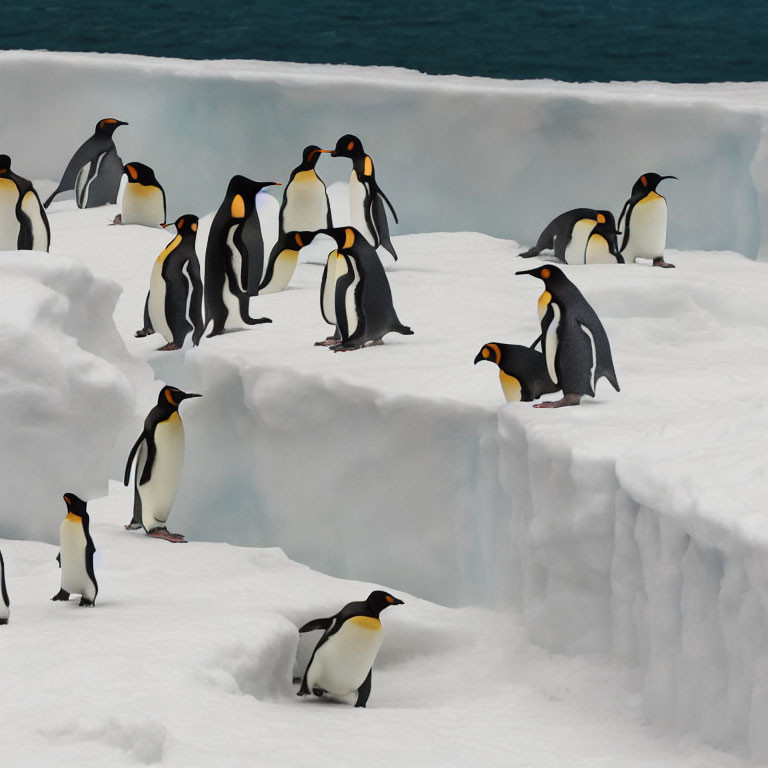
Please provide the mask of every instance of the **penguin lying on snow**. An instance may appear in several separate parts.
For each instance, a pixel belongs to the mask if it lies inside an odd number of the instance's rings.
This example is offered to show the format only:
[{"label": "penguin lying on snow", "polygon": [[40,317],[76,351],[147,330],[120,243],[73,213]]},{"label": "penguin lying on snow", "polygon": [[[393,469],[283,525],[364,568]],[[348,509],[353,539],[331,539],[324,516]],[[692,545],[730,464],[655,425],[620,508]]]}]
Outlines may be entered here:
[{"label": "penguin lying on snow", "polygon": [[204,331],[202,315],[202,302],[203,288],[195,245],[199,218],[188,213],[177,219],[173,226],[177,228],[177,235],[158,256],[153,267],[144,313],[144,327],[135,333],[135,337],[144,337],[155,332],[161,333],[167,343],[159,351],[180,350],[187,336],[191,331],[193,344],[198,345]]},{"label": "penguin lying on snow", "polygon": [[289,231],[314,231],[333,227],[329,201],[325,184],[315,171],[315,167],[323,150],[313,144],[305,148],[303,152],[302,163],[291,171],[290,179],[284,190],[283,200],[279,213],[279,239]]},{"label": "penguin lying on snow", "polygon": [[2,552],[0,552],[0,626],[8,623],[10,611],[9,612],[10,603],[6,587],[4,562]]},{"label": "penguin lying on snow", "polygon": [[578,289],[558,267],[548,265],[525,271],[520,271],[515,274],[529,274],[544,281],[545,289],[537,302],[542,333],[541,342],[549,376],[558,388],[563,391],[564,397],[557,401],[541,403],[533,407],[553,408],[579,404],[584,393],[594,397],[596,380],[604,376],[619,391],[608,338],[596,313]]},{"label": "penguin lying on snow", "polygon": [[126,465],[124,484],[128,485],[132,466],[136,457],[134,479],[134,507],[132,520],[125,528],[132,529],[143,528],[148,535],[174,542],[185,542],[184,535],[169,533],[166,524],[178,490],[183,466],[185,442],[184,429],[178,410],[180,403],[185,399],[202,396],[198,394],[186,393],[172,386],[165,386],[159,393],[157,405],[150,411],[144,423],[144,429],[131,450]]},{"label": "penguin lying on snow", "polygon": [[630,197],[625,203],[619,218],[619,227],[623,226],[624,235],[621,251],[627,261],[635,262],[638,257],[652,259],[653,266],[668,268],[675,267],[664,260],[664,252],[666,245],[667,223],[667,200],[656,192],[657,185],[664,179],[678,179],[674,176],[661,176],[656,173],[646,173],[639,178],[633,186]]},{"label": "penguin lying on snow", "polygon": [[57,557],[61,571],[61,589],[51,600],[56,601],[68,601],[71,593],[81,594],[80,606],[93,606],[99,590],[94,571],[93,557],[96,550],[89,529],[89,516],[87,512],[87,503],[72,493],[67,492],[64,496],[68,512],[60,527],[60,551]]},{"label": "penguin lying on snow", "polygon": [[166,199],[164,190],[158,181],[152,168],[141,163],[132,162],[124,165],[124,171],[128,178],[128,183],[123,192],[121,211],[119,223],[126,224],[136,224],[153,227],[164,226],[166,221]]},{"label": "penguin lying on snow", "polygon": [[382,641],[382,626],[379,618],[381,611],[390,606],[404,603],[385,591],[377,590],[370,593],[366,600],[347,604],[335,616],[312,620],[299,629],[300,634],[320,629],[325,631],[314,649],[297,695],[302,696],[312,693],[316,696],[322,696],[327,693],[340,698],[357,692],[355,707],[365,707],[371,691],[372,667]]},{"label": "penguin lying on snow", "polygon": [[484,345],[475,358],[474,364],[484,360],[494,363],[499,367],[499,379],[507,402],[529,401],[537,399],[543,394],[557,391],[558,387],[549,376],[544,355],[536,350],[523,346],[492,342]]},{"label": "penguin lying on snow", "polygon": [[312,242],[317,232],[311,231],[290,231],[280,236],[270,254],[265,273],[258,290],[259,295],[275,293],[284,290],[290,281],[296,269],[299,253],[301,249]]},{"label": "penguin lying on snow", "polygon": [[15,173],[11,169],[11,158],[7,155],[0,155],[0,250],[29,250],[48,251],[50,243],[50,228],[46,213],[31,182]]},{"label": "penguin lying on snow", "polygon": [[78,208],[94,207],[116,202],[123,170],[123,164],[118,155],[112,136],[117,127],[129,124],[111,117],[98,121],[93,135],[78,148],[67,165],[59,185],[43,205],[47,208],[55,197],[62,192],[74,189]]}]

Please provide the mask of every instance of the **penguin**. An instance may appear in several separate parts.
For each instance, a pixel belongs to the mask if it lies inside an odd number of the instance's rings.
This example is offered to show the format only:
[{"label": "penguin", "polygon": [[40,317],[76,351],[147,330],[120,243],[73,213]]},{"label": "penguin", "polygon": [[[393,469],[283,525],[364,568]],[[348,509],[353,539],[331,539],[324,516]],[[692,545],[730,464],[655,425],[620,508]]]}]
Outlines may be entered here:
[{"label": "penguin", "polygon": [[157,180],[153,169],[146,165],[136,162],[132,162],[124,165],[124,172],[129,179],[123,193],[120,223],[125,224],[136,224],[153,227],[163,226],[166,221],[166,199],[164,189]]},{"label": "penguin", "polygon": [[67,507],[67,514],[60,527],[60,551],[57,557],[61,571],[61,589],[51,600],[56,601],[67,601],[72,593],[81,594],[80,606],[93,606],[98,592],[98,586],[95,576],[93,559],[96,549],[89,530],[89,516],[86,510],[87,503],[69,491],[63,497]]},{"label": "penguin", "polygon": [[168,351],[181,349],[188,334],[192,332],[193,345],[197,346],[205,330],[202,315],[203,285],[195,246],[199,217],[187,213],[174,222],[177,234],[156,259],[150,278],[150,286],[145,303],[143,328],[135,333],[135,337],[144,337],[157,331],[168,342],[157,351]]},{"label": "penguin", "polygon": [[397,222],[397,215],[391,203],[376,182],[374,165],[370,156],[366,154],[359,138],[347,133],[339,139],[334,150],[322,150],[330,153],[332,157],[347,157],[353,161],[353,169],[350,176],[349,193],[351,223],[368,241],[375,249],[382,245],[397,260],[397,256],[389,235],[389,228],[384,204],[385,200]]},{"label": "penguin", "polygon": [[31,182],[11,171],[11,158],[7,155],[0,155],[0,250],[33,250],[49,252],[50,242],[50,228],[47,215]]},{"label": "penguin", "polygon": [[584,264],[592,264],[603,263],[610,264],[625,263],[624,258],[616,247],[616,236],[621,233],[616,229],[614,217],[610,212],[597,212],[597,223],[591,231],[587,239],[584,252]]},{"label": "penguin", "polygon": [[112,137],[115,129],[128,123],[112,118],[104,118],[96,124],[94,134],[79,147],[68,163],[58,187],[44,203],[46,209],[56,196],[62,192],[74,189],[77,206],[81,208],[95,207],[116,202],[123,170],[123,164],[119,157]]},{"label": "penguin", "polygon": [[302,162],[291,173],[289,181],[284,190],[283,200],[279,213],[279,239],[289,231],[314,231],[333,227],[329,200],[324,182],[316,173],[315,167],[322,152],[319,146],[309,145],[303,151]]},{"label": "penguin", "polygon": [[284,290],[294,274],[298,261],[299,251],[305,246],[311,243],[315,236],[315,231],[291,231],[281,235],[271,251],[265,273],[258,290],[258,295],[275,293]]},{"label": "penguin", "polygon": [[549,375],[545,358],[541,352],[524,346],[492,342],[484,345],[473,361],[475,365],[484,360],[494,363],[499,367],[499,378],[507,402],[530,401],[537,399],[543,394],[555,392],[559,389]]},{"label": "penguin", "polygon": [[547,265],[533,269],[515,273],[531,275],[544,281],[545,289],[538,301],[538,307],[542,333],[540,338],[549,376],[564,395],[560,400],[536,404],[534,407],[554,408],[579,404],[584,393],[594,397],[596,381],[604,375],[618,393],[619,387],[614,369],[609,342],[604,329],[596,313],[579,290],[557,266]]},{"label": "penguin", "polygon": [[346,273],[346,266],[338,257],[338,250],[334,249],[328,255],[321,279],[320,296],[320,303],[321,313],[326,322],[333,326],[335,330],[333,335],[315,343],[315,346],[331,346],[339,343],[341,339],[336,318],[335,303],[337,267],[340,260]]},{"label": "penguin", "polygon": [[662,176],[656,173],[646,173],[639,178],[633,186],[630,197],[625,203],[619,218],[619,227],[623,226],[624,235],[621,250],[625,260],[634,263],[638,257],[652,259],[653,266],[673,269],[674,265],[664,260],[664,252],[666,245],[667,223],[667,200],[656,192],[658,184],[665,179],[678,179],[674,176]]},{"label": "penguin", "polygon": [[340,698],[357,692],[355,707],[365,707],[371,691],[372,667],[382,641],[382,626],[379,613],[391,605],[403,605],[403,601],[382,590],[374,590],[366,600],[348,603],[334,617],[314,619],[301,627],[298,632],[304,633],[320,629],[325,630],[312,654],[297,695],[304,696],[311,693],[318,697],[327,693]]},{"label": "penguin", "polygon": [[[520,254],[520,258],[529,258],[537,256],[545,249],[553,249],[555,258],[562,262],[570,264],[584,264],[586,243],[601,214],[606,221],[614,221],[613,216],[609,211],[586,208],[577,208],[559,215],[548,224],[539,237],[535,246]],[[611,247],[613,252],[618,253],[617,243],[614,235]]]},{"label": "penguin", "polygon": [[323,231],[334,239],[337,245],[334,307],[340,340],[329,348],[336,352],[355,350],[369,343],[376,345],[381,344],[384,335],[392,331],[406,335],[413,335],[413,330],[400,322],[393,306],[391,290],[385,271],[373,246],[353,227],[331,229]]},{"label": "penguin", "polygon": [[5,577],[5,568],[2,553],[0,550],[0,625],[8,624],[10,612],[10,603],[7,591]]},{"label": "penguin", "polygon": [[166,525],[179,486],[184,458],[184,428],[178,410],[181,402],[187,398],[202,397],[198,394],[186,393],[176,387],[166,386],[160,390],[157,405],[151,409],[144,423],[144,429],[130,451],[125,470],[124,485],[128,486],[135,457],[134,490],[134,507],[132,521],[124,527],[130,530],[142,528],[150,536],[173,542],[185,542],[184,535],[170,533]]},{"label": "penguin", "polygon": [[257,293],[262,278],[263,264],[263,241],[255,201],[256,194],[265,187],[280,184],[276,182],[256,182],[237,174],[230,180],[225,197],[212,222],[206,249],[204,290],[206,311],[206,326],[213,319],[213,328],[209,337],[250,325],[272,321],[268,318],[253,319],[249,314],[249,296]]}]

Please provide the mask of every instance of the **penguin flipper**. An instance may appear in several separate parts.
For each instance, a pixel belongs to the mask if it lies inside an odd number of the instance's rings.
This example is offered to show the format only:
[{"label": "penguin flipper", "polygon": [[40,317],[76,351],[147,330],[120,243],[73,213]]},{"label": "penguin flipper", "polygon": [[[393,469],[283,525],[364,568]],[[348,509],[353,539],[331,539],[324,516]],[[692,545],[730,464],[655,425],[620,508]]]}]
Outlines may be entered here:
[{"label": "penguin flipper", "polygon": [[156,456],[156,445],[153,433],[147,440],[147,456],[141,476],[138,482],[138,485],[142,485],[150,480],[155,456]]},{"label": "penguin flipper", "polygon": [[616,227],[617,230],[622,230],[622,221],[626,213],[627,216],[627,220],[624,225],[622,243],[620,250],[623,251],[627,245],[629,240],[629,215],[633,206],[633,202],[630,197],[625,203],[620,214]]},{"label": "penguin flipper", "polygon": [[143,430],[139,437],[131,449],[127,460],[124,478],[124,485],[127,487],[129,483],[130,473],[134,458],[142,442],[145,438],[145,433]]},{"label": "penguin flipper", "polygon": [[57,555],[56,559],[60,569],[61,567],[61,555],[60,551]]},{"label": "penguin flipper", "polygon": [[312,620],[299,628],[299,632],[303,633],[321,629],[326,630],[330,628],[333,622],[333,617],[328,618],[321,618]]},{"label": "penguin flipper", "polygon": [[375,194],[379,190],[374,190],[374,194],[372,202],[372,210],[371,212],[374,226],[379,238],[381,245],[397,260],[397,256],[390,238],[388,222],[382,200],[383,195]]},{"label": "penguin flipper", "polygon": [[191,295],[189,309],[189,318],[193,326],[193,343],[196,347],[201,339],[205,330],[205,325],[202,314],[203,294],[203,287],[200,270],[199,262],[195,256],[194,258],[190,258],[188,267],[191,286]]},{"label": "penguin flipper", "polygon": [[365,680],[358,690],[357,701],[356,699],[355,708],[362,707],[362,708],[366,707],[367,701],[370,695],[372,679],[372,668],[371,668]]},{"label": "penguin flipper", "polygon": [[392,213],[395,220],[395,222],[399,224],[398,218],[393,206],[381,188],[375,182],[375,190],[386,202]]}]

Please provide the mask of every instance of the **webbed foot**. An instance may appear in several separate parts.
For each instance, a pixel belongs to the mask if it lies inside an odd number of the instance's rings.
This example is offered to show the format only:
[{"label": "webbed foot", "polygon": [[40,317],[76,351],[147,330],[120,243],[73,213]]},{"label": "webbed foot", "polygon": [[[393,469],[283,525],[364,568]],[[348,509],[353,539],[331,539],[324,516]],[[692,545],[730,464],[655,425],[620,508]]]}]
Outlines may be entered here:
[{"label": "webbed foot", "polygon": [[533,408],[556,408],[579,405],[582,397],[582,395],[574,394],[566,394],[564,397],[556,401],[549,401],[535,404]]}]

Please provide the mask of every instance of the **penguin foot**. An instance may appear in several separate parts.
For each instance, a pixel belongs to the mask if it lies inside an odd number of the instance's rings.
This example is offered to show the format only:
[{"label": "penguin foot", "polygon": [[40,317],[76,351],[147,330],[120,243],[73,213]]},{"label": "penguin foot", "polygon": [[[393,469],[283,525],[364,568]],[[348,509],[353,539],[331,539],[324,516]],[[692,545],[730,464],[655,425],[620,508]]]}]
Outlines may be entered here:
[{"label": "penguin foot", "polygon": [[157,351],[173,351],[181,348],[173,342],[170,342],[165,345],[158,348],[157,347]]},{"label": "penguin foot", "polygon": [[8,624],[8,619],[6,618],[2,618],[4,619],[0,619],[0,625],[4,625]]},{"label": "penguin foot", "polygon": [[121,225],[122,223],[122,217],[120,213],[118,213],[114,218],[112,222],[111,221],[109,225]]},{"label": "penguin foot", "polygon": [[142,527],[141,523],[137,523],[133,521],[123,527],[127,530],[137,530],[142,528]]},{"label": "penguin foot", "polygon": [[326,692],[324,689],[317,687],[312,689],[313,696],[314,695],[318,697],[322,697]]},{"label": "penguin foot", "polygon": [[330,336],[323,340],[314,343],[315,346],[331,346],[339,343],[342,340],[338,337]]},{"label": "penguin foot", "polygon": [[663,257],[658,257],[653,259],[653,267],[670,268],[675,268],[675,265],[671,263],[665,261]]},{"label": "penguin foot", "polygon": [[136,338],[141,338],[145,337],[154,333],[153,329],[143,328],[144,329],[137,330],[134,334]]},{"label": "penguin foot", "polygon": [[82,607],[92,607],[95,605],[94,601],[89,600],[83,597],[82,596],[78,606]]},{"label": "penguin foot", "polygon": [[363,345],[347,344],[336,344],[328,348],[335,352],[341,352],[352,351],[356,350],[361,349]]},{"label": "penguin foot", "polygon": [[538,403],[533,406],[535,408],[555,408],[579,405],[582,397],[582,395],[576,394],[566,394],[564,397],[557,401],[551,401]]},{"label": "penguin foot", "polygon": [[162,528],[156,528],[149,531],[147,535],[153,537],[169,541],[173,543],[187,543],[184,535],[171,533],[164,527]]},{"label": "penguin foot", "polygon": [[71,594],[65,591],[66,590],[61,589],[58,593],[51,598],[52,601],[68,601]]}]

